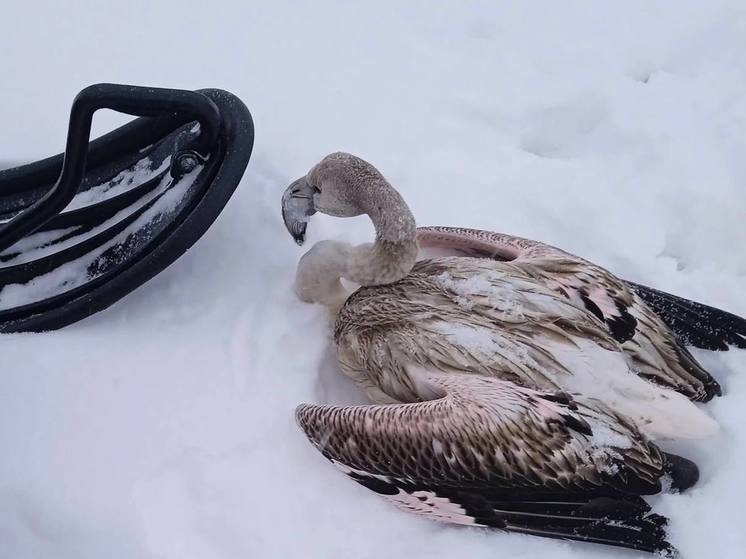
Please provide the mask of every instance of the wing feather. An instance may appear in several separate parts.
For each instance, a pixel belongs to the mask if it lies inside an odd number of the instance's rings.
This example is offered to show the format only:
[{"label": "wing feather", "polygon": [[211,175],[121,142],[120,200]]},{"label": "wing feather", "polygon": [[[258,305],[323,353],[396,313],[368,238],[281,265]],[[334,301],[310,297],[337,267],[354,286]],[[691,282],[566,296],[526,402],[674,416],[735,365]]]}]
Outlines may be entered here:
[{"label": "wing feather", "polygon": [[[418,228],[418,242],[427,249],[450,249],[461,255],[508,260],[529,277],[562,295],[604,323],[610,336],[622,346],[629,357],[634,370],[647,379],[675,390],[696,401],[706,401],[721,393],[720,385],[679,342],[694,341],[695,345],[723,349],[726,340],[736,346],[746,345],[746,326],[746,321],[728,313],[714,309],[690,302],[684,307],[677,298],[623,281],[599,266],[554,247],[522,238],[479,230],[447,227]],[[673,333],[663,320],[677,325]],[[693,318],[694,304],[699,312],[699,319]]]},{"label": "wing feather", "polygon": [[[390,285],[362,288],[349,297],[339,313],[335,329],[338,360],[343,370],[366,389],[373,401],[385,403],[415,401],[419,392],[404,369],[409,365],[445,372],[464,372],[502,378],[530,388],[579,392],[598,398],[635,421],[652,437],[703,437],[717,430],[715,422],[683,396],[652,384],[634,374],[622,349],[598,320],[582,308],[524,274],[512,264],[475,258],[445,257],[418,263],[406,278]],[[657,374],[664,359],[660,357],[649,365]]]},{"label": "wing feather", "polygon": [[660,479],[665,470],[665,455],[641,436],[629,422],[594,401],[526,389],[498,379],[465,375],[446,375],[417,370],[418,383],[430,385],[430,393],[441,395],[433,400],[415,403],[348,407],[301,405],[295,413],[299,424],[315,446],[352,479],[387,498],[405,510],[449,523],[484,526],[543,536],[581,540],[654,551],[670,549],[663,527],[666,520],[649,512],[649,507],[638,496],[661,491]]}]

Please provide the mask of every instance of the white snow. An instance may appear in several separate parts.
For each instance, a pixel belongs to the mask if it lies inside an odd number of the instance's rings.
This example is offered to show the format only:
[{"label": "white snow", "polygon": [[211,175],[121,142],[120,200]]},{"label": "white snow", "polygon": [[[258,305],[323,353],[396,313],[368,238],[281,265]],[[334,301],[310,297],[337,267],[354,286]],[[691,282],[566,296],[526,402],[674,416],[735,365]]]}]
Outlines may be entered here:
[{"label": "white snow", "polygon": [[[482,328],[460,323],[451,323],[443,321],[438,321],[433,323],[429,326],[435,331],[445,335],[453,344],[464,348],[479,355],[490,356],[505,350],[494,337],[492,332]],[[520,361],[522,356],[516,356],[516,360]],[[515,344],[511,344],[509,349],[513,349]]]},{"label": "white snow", "polygon": [[[0,557],[191,559],[301,557],[629,558],[644,554],[438,524],[404,514],[346,478],[312,448],[294,424],[293,409],[301,401],[361,402],[361,396],[335,371],[328,352],[329,330],[323,309],[298,303],[292,292],[294,266],[302,253],[283,228],[278,205],[283,189],[327,153],[340,149],[356,153],[377,164],[409,201],[419,223],[489,228],[545,241],[598,262],[628,278],[746,315],[746,8],[741,0],[588,2],[312,2],[278,2],[12,3],[2,8],[0,103],[0,159],[10,161],[37,159],[59,152],[64,144],[70,102],[83,86],[103,81],[189,88],[220,87],[238,94],[254,113],[258,142],[240,189],[209,233],[175,265],[111,309],[57,333],[0,336]],[[672,447],[701,464],[702,480],[691,493],[652,499],[657,509],[671,517],[671,538],[687,557],[743,557],[746,444],[746,351],[723,354],[696,353],[723,383],[727,395],[707,406],[724,428],[716,439]],[[372,228],[364,219],[342,220],[316,215],[309,227],[309,244],[328,237],[356,243],[369,240]],[[97,135],[127,119],[109,113],[95,117]]]},{"label": "white snow", "polygon": [[144,207],[157,198],[154,204],[146,210],[121,232],[95,250],[38,276],[26,283],[8,284],[0,289],[0,310],[23,306],[73,289],[96,277],[89,274],[88,270],[92,263],[113,246],[120,244],[131,235],[142,229],[146,225],[173,211],[183,199],[203,168],[201,164],[174,185],[169,174],[162,178],[157,187],[126,208],[116,213],[109,219],[85,233],[63,242],[22,253],[18,258],[9,260],[8,264],[18,264],[56,252],[95,235]]},{"label": "white snow", "polygon": [[131,189],[133,185],[141,184],[160,174],[170,167],[171,157],[169,156],[163,160],[159,166],[155,167],[151,159],[147,156],[137,161],[132,167],[121,172],[105,183],[91,188],[77,195],[66,208],[65,212],[85,207],[114,197]]},{"label": "white snow", "polygon": [[448,272],[444,272],[433,278],[435,283],[441,287],[450,291],[456,295],[455,302],[466,311],[470,311],[474,304],[474,296],[479,296],[480,300],[485,300],[493,308],[509,316],[519,316],[521,312],[519,307],[515,303],[513,294],[510,289],[498,287],[494,281],[499,280],[505,275],[498,272],[488,272],[463,279],[455,278]]},{"label": "white snow", "polygon": [[[66,240],[54,242],[58,239],[76,230],[78,226],[67,228],[33,233],[17,242],[0,254],[14,254],[15,256],[4,261],[3,267],[23,264],[63,250],[94,236],[98,234],[145,206],[171,185],[171,178],[167,176],[159,182],[157,186],[125,209],[118,212],[101,224],[87,231],[74,236]],[[120,181],[116,179],[102,185],[98,185],[85,192],[76,195],[63,212],[64,213],[95,203],[103,201],[111,197],[125,192],[130,189],[125,187],[120,188]],[[150,175],[125,172],[117,177],[129,177],[125,180],[130,185],[134,183],[139,185],[150,179]],[[144,161],[147,166],[150,159],[146,158],[137,163],[134,168],[139,167]],[[160,165],[158,172],[164,171],[164,165]],[[159,201],[159,206],[163,206],[163,201]],[[14,306],[16,302],[5,307]],[[0,308],[3,303],[0,297]],[[170,164],[170,157],[166,158]]]}]

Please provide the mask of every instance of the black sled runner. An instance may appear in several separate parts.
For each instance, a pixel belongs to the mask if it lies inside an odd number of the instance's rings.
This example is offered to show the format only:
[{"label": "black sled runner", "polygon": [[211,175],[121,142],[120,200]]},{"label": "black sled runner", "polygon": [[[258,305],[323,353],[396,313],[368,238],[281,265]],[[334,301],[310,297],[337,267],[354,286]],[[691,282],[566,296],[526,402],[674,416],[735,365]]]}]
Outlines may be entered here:
[{"label": "black sled runner", "polygon": [[[106,308],[169,266],[203,235],[231,197],[247,166],[253,146],[254,132],[251,116],[244,104],[230,93],[214,89],[190,91],[105,84],[88,87],[77,96],[72,106],[65,153],[28,165],[0,171],[0,332],[34,332],[58,329]],[[91,123],[95,111],[105,108],[140,117],[88,144]]]}]

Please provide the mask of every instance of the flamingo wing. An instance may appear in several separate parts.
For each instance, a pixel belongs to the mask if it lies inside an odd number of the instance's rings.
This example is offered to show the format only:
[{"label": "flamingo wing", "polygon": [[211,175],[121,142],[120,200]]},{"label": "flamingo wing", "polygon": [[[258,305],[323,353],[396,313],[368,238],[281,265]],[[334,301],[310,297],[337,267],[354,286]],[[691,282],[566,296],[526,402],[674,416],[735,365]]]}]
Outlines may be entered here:
[{"label": "flamingo wing", "polygon": [[[696,401],[707,401],[722,392],[719,384],[694,358],[684,347],[682,336],[671,330],[666,322],[679,322],[678,332],[690,333],[689,339],[699,341],[701,337],[694,334],[709,331],[720,343],[725,335],[739,344],[739,328],[746,333],[746,321],[715,309],[719,313],[695,316],[699,308],[674,306],[670,299],[657,298],[658,304],[648,305],[653,298],[650,291],[620,279],[597,265],[552,246],[522,238],[480,230],[450,227],[424,227],[418,229],[418,241],[424,254],[431,252],[493,259],[507,262],[526,275],[565,297],[578,306],[582,307],[605,324],[608,332],[624,349],[629,357],[633,368],[643,377],[673,389]],[[712,326],[708,317],[722,317],[728,315],[730,322],[724,319]]]},{"label": "flamingo wing", "polygon": [[632,282],[627,282],[635,292],[665,323],[673,332],[680,343],[702,349],[717,351],[726,351],[732,347],[746,349],[746,319],[726,311]]},{"label": "flamingo wing", "polygon": [[660,479],[666,471],[675,471],[674,479],[683,482],[681,488],[696,481],[696,467],[690,461],[666,455],[640,435],[632,424],[591,399],[579,400],[562,393],[535,391],[499,379],[475,375],[450,375],[418,369],[409,371],[425,401],[390,405],[340,406],[301,405],[296,412],[297,421],[315,447],[352,479],[389,499],[398,507],[442,522],[487,527],[534,535],[600,543],[654,552],[672,550],[665,533],[665,518],[652,512],[641,496],[661,491]]}]

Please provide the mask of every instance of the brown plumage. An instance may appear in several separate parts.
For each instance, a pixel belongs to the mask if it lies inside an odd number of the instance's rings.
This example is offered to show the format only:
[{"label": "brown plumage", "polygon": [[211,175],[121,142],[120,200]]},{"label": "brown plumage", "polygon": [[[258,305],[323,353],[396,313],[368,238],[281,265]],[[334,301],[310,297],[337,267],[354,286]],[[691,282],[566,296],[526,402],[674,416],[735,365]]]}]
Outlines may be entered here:
[{"label": "brown plumage", "polygon": [[446,227],[425,227],[418,229],[418,241],[422,248],[451,249],[466,255],[509,261],[529,277],[583,306],[606,324],[609,333],[623,348],[630,357],[633,370],[645,378],[673,389],[696,401],[707,401],[722,392],[719,384],[691,355],[677,340],[666,324],[654,313],[629,284],[593,263],[546,244],[502,234],[471,229]]},{"label": "brown plumage", "polygon": [[432,399],[421,403],[349,407],[301,405],[296,412],[298,422],[314,445],[352,479],[387,498],[398,507],[446,523],[496,528],[523,533],[608,544],[654,552],[674,550],[665,539],[665,519],[651,511],[640,497],[661,491],[661,478],[668,472],[674,473],[674,486],[683,490],[696,481],[696,466],[678,457],[665,454],[639,434],[633,425],[598,402],[565,394],[536,392],[499,379],[473,375],[435,374],[419,370],[412,371],[421,392],[431,391]]},{"label": "brown plumage", "polygon": [[[648,289],[626,283],[601,268],[546,244],[489,232],[446,227],[414,228],[414,219],[402,198],[372,165],[347,153],[330,155],[287,189],[283,201],[283,218],[297,242],[305,241],[305,222],[316,210],[338,216],[370,215],[376,229],[375,243],[356,247],[336,241],[320,241],[300,260],[295,286],[303,301],[325,303],[335,315],[334,340],[341,369],[362,387],[377,405],[352,407],[303,405],[297,409],[297,420],[315,446],[349,476],[407,510],[450,523],[485,526],[545,536],[575,539],[652,551],[670,550],[664,531],[665,519],[653,513],[640,496],[660,492],[664,475],[670,475],[673,488],[685,489],[697,481],[697,467],[688,460],[661,452],[649,437],[699,437],[717,431],[717,424],[689,400],[707,400],[721,391],[717,383],[685,350],[678,335],[644,302]],[[708,343],[719,336],[739,340],[742,325],[730,315],[708,331],[687,320],[686,327]],[[361,285],[351,296],[344,290],[341,277]],[[414,262],[418,248],[438,255]],[[669,316],[682,317],[685,311],[669,310]],[[728,314],[712,309],[719,320]]]},{"label": "brown plumage", "polygon": [[[535,389],[580,392],[598,399],[616,411],[627,415],[648,435],[654,437],[702,437],[717,430],[716,424],[684,396],[650,383],[636,375],[629,355],[608,330],[607,325],[582,306],[537,281],[535,274],[527,274],[519,262],[505,262],[473,257],[446,256],[419,261],[407,276],[392,284],[360,288],[347,299],[338,314],[335,326],[337,357],[343,371],[366,389],[372,400],[380,403],[417,401],[422,399],[407,367],[416,366],[434,372],[456,372],[486,375]],[[665,363],[654,371],[672,376]]]}]

